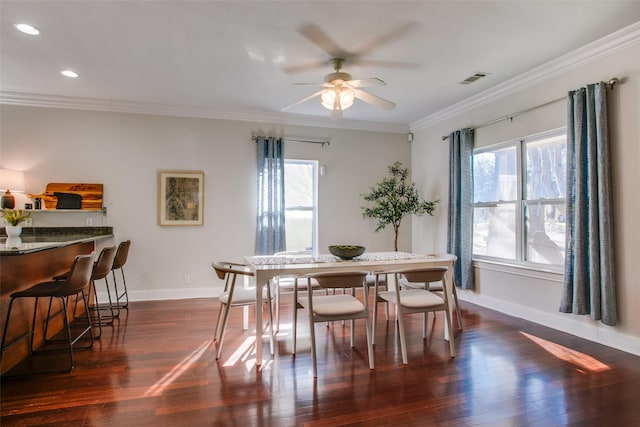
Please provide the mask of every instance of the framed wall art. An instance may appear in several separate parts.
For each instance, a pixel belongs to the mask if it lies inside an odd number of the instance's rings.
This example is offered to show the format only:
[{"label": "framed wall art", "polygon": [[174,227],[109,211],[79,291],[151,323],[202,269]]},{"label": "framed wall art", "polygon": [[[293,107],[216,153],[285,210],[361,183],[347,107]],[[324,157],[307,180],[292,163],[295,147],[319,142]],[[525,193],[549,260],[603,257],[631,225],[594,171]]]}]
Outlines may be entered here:
[{"label": "framed wall art", "polygon": [[159,173],[159,193],[158,222],[160,226],[200,226],[204,225],[204,172],[200,171],[181,171],[161,170]]}]

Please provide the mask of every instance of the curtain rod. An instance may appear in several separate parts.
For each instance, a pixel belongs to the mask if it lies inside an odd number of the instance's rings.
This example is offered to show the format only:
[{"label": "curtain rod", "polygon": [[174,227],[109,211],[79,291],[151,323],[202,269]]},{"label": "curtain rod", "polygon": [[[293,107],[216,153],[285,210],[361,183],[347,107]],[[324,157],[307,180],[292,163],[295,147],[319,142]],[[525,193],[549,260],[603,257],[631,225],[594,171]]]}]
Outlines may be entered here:
[{"label": "curtain rod", "polygon": [[[283,140],[287,142],[312,143],[310,144],[321,144],[323,148],[324,147],[330,145],[330,138],[322,139],[310,139],[290,138],[284,137]],[[258,137],[254,136],[251,137],[252,141],[257,141]]]},{"label": "curtain rod", "polygon": [[[531,111],[566,99],[566,95],[565,97],[555,99],[545,103],[505,116],[489,121],[480,124],[476,126],[472,127],[472,129],[476,129],[484,127],[505,120],[512,120],[513,118]],[[616,84],[621,84],[621,80],[617,77],[613,77],[604,84],[612,89]],[[442,140],[448,140],[449,136],[447,135],[441,137]]]}]

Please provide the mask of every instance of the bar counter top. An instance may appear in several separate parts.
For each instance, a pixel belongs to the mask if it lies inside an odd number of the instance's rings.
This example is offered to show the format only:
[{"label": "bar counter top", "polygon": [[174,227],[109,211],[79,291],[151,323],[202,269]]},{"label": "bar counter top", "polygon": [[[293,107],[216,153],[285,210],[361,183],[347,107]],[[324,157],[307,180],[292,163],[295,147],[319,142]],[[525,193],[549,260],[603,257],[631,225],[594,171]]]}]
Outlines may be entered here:
[{"label": "bar counter top", "polygon": [[21,255],[80,243],[96,241],[113,237],[113,227],[24,227],[18,245],[7,247],[6,244],[7,237],[3,233],[0,238],[0,256],[6,256]]}]

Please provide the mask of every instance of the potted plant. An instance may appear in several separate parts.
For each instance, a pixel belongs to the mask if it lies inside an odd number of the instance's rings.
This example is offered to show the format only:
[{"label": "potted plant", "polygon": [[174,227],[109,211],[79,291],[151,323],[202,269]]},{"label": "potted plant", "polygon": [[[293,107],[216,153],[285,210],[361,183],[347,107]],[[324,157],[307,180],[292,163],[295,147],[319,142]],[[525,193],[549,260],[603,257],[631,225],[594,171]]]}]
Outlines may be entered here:
[{"label": "potted plant", "polygon": [[2,211],[2,218],[6,223],[5,230],[8,237],[19,237],[21,233],[22,228],[21,224],[31,218],[31,214],[22,210],[16,210],[6,209]]},{"label": "potted plant", "polygon": [[398,233],[401,222],[404,217],[411,214],[420,215],[427,214],[432,215],[439,200],[433,201],[425,201],[420,198],[415,182],[408,182],[408,169],[403,167],[401,162],[397,161],[388,167],[391,176],[382,179],[374,186],[370,188],[370,192],[361,195],[364,200],[373,204],[369,206],[362,206],[363,219],[374,219],[378,221],[375,231],[378,232],[391,223],[395,232],[394,249],[398,251]]}]

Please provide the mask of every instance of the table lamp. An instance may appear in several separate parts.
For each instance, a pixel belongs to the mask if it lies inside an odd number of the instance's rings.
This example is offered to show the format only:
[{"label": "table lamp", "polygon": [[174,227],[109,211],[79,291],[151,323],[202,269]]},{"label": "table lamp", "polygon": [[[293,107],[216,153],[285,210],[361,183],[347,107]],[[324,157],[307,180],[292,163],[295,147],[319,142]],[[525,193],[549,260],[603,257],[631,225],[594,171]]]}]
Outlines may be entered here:
[{"label": "table lamp", "polygon": [[24,192],[24,174],[22,171],[7,169],[0,169],[0,191],[6,191],[1,200],[1,209],[15,209],[15,198],[11,191],[12,190],[16,192]]}]

